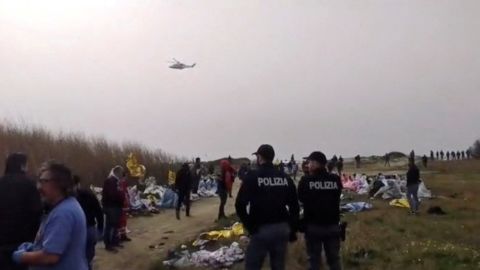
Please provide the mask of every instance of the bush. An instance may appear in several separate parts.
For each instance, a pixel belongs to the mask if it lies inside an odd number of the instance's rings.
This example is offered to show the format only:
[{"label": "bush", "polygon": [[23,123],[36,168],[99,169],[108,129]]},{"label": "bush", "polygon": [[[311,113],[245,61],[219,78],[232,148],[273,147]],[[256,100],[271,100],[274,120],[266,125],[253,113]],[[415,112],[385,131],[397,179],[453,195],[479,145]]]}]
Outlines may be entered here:
[{"label": "bush", "polygon": [[476,140],[473,145],[470,149],[471,153],[472,151],[472,156],[474,156],[476,158],[480,158],[480,140]]},{"label": "bush", "polygon": [[[92,184],[97,185],[101,185],[113,166],[118,165],[125,167],[126,160],[129,153],[134,153],[140,163],[145,165],[147,169],[147,174],[155,177],[166,182],[169,165],[179,161],[176,157],[161,150],[150,150],[139,144],[135,143],[129,143],[122,145],[108,142],[102,138],[88,138],[81,134],[54,134],[40,127],[34,127],[22,126],[6,123],[8,124],[0,124],[0,154],[4,157],[13,152],[22,152],[28,154],[28,165],[30,173],[35,174],[40,165],[46,160],[53,159],[63,162],[82,178],[82,182],[87,185]],[[3,174],[4,162],[0,160],[0,169]]]}]

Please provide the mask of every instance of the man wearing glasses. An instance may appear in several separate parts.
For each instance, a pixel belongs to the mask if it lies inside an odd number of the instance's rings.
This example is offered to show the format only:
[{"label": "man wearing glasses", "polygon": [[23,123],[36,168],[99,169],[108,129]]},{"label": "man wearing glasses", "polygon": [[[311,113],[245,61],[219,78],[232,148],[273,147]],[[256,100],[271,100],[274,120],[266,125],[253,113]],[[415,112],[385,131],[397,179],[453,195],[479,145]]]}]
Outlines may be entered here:
[{"label": "man wearing glasses", "polygon": [[73,195],[74,183],[70,169],[62,164],[54,162],[49,162],[42,167],[40,178],[37,185],[43,200],[51,210],[42,222],[34,243],[24,243],[12,254],[12,259],[19,264],[30,266],[31,270],[88,270],[85,252],[86,252],[86,219],[83,210]]}]

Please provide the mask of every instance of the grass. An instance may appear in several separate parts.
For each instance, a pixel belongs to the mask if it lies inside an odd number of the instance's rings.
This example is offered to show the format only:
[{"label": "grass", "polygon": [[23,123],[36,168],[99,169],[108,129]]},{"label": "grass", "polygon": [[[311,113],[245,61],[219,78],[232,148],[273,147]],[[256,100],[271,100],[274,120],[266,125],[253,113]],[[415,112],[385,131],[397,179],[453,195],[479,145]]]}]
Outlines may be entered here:
[{"label": "grass", "polygon": [[[432,163],[429,170],[422,175],[427,186],[438,197],[422,202],[420,216],[410,216],[407,209],[391,207],[386,200],[373,200],[374,210],[353,214],[346,214],[343,219],[348,222],[347,239],[342,245],[342,262],[344,269],[376,270],[385,269],[422,269],[427,270],[474,269],[480,269],[480,235],[477,230],[480,226],[480,160],[471,161],[437,162]],[[287,269],[292,270],[306,269],[307,259],[304,240],[300,236],[297,242],[290,245],[287,260]],[[427,215],[426,210],[432,206],[439,206],[448,214],[444,216]],[[383,166],[376,164],[372,164],[360,170],[371,173],[379,170]],[[370,201],[367,197],[354,195],[354,200],[361,201]],[[239,270],[244,268],[243,264],[237,264],[232,269]],[[399,166],[394,169],[406,171],[406,167]],[[163,269],[153,267],[152,270]],[[264,269],[268,269],[267,263]]]},{"label": "grass", "polygon": [[[121,145],[107,142],[104,138],[89,138],[81,134],[54,134],[42,128],[36,127],[29,127],[25,125],[11,124],[0,123],[0,155],[4,157],[13,152],[22,152],[27,154],[29,159],[29,173],[35,174],[40,165],[46,160],[53,159],[63,162],[70,167],[74,169],[74,173],[78,174],[86,185],[92,184],[101,185],[113,166],[118,165],[122,165],[125,167],[126,160],[129,153],[134,153],[141,164],[145,165],[147,169],[147,175],[153,175],[162,180],[167,178],[169,164],[177,162],[175,156],[166,153],[160,150],[149,150],[141,145],[136,143],[128,143]],[[0,162],[0,169],[3,173],[4,167],[3,162]]]}]

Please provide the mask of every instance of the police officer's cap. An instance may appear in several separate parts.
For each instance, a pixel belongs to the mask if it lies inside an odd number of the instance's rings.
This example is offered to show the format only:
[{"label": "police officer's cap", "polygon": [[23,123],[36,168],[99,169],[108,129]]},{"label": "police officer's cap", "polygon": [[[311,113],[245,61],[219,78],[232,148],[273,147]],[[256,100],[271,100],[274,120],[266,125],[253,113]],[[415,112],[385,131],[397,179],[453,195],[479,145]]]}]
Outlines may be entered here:
[{"label": "police officer's cap", "polygon": [[326,164],[327,163],[327,159],[325,155],[322,152],[318,151],[314,151],[316,152],[312,152],[306,159],[310,161],[316,161],[322,164]]},{"label": "police officer's cap", "polygon": [[260,146],[256,152],[251,155],[259,155],[266,159],[266,160],[271,161],[274,159],[275,155],[275,154],[274,150],[272,146],[267,144],[264,144]]}]

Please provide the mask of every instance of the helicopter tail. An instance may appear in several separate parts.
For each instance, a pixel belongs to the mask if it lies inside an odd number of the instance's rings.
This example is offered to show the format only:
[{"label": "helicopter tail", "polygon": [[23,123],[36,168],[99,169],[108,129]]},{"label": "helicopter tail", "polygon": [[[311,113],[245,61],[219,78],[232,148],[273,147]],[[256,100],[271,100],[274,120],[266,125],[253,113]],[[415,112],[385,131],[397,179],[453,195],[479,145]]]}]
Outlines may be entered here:
[{"label": "helicopter tail", "polygon": [[192,68],[196,66],[196,63],[193,63],[190,67]]}]

